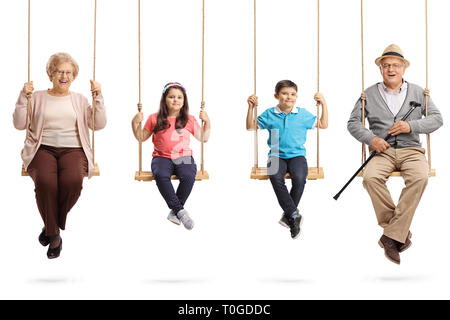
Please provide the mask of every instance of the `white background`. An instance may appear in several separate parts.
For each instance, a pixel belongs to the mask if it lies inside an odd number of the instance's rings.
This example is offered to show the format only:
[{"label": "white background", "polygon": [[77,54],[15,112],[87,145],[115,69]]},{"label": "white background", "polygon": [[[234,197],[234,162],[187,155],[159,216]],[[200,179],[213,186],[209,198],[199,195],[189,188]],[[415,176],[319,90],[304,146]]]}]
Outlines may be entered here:
[{"label": "white background", "polygon": [[[331,198],[360,165],[361,145],[346,131],[346,122],[361,90],[360,0],[321,0],[320,88],[329,103],[329,128],[320,134],[320,159],[325,171],[325,180],[308,181],[300,207],[304,220],[301,238],[292,241],[288,230],[278,224],[281,212],[269,181],[249,180],[253,157],[253,134],[245,130],[246,99],[253,91],[253,2],[249,0],[206,0],[206,67],[205,102],[212,124],[211,139],[205,146],[205,165],[211,180],[196,183],[186,206],[195,221],[195,229],[188,231],[167,221],[168,210],[154,183],[135,182],[133,177],[138,165],[138,144],[132,134],[130,122],[137,110],[138,94],[137,29],[137,1],[98,0],[97,43],[97,80],[102,84],[108,115],[107,127],[96,134],[96,158],[102,175],[85,181],[81,197],[69,215],[61,258],[51,261],[36,239],[43,225],[35,203],[33,180],[20,176],[20,155],[25,133],[14,129],[12,119],[15,101],[27,77],[27,1],[1,1],[0,5],[0,62],[2,165],[0,216],[0,298],[238,299],[393,298],[450,298],[448,216],[446,182],[449,178],[446,137],[449,133],[446,125],[431,136],[433,167],[437,169],[437,177],[430,180],[411,227],[413,246],[401,256],[402,264],[397,266],[387,260],[377,242],[382,233],[361,180],[355,180],[337,202]],[[142,30],[143,111],[146,117],[157,110],[162,88],[169,81],[179,81],[187,87],[192,113],[198,118],[201,96],[201,0],[152,1],[144,0]],[[273,88],[278,80],[291,79],[299,85],[298,104],[315,113],[314,93],[317,89],[316,62],[316,1],[260,0],[258,4],[258,80],[259,112],[274,105]],[[80,73],[71,89],[89,96],[89,80],[92,76],[93,30],[93,0],[32,0],[31,78],[37,91],[51,87],[44,70],[48,57],[55,52],[69,52],[80,64]],[[382,79],[374,61],[390,43],[398,44],[411,64],[404,78],[425,87],[425,24],[423,0],[367,0],[365,4],[365,87]],[[429,4],[430,88],[433,100],[442,112],[446,124],[450,116],[447,108],[449,4],[447,0],[430,0]],[[316,133],[310,132],[307,145],[309,165],[314,166],[316,159]],[[144,170],[150,170],[152,142],[145,142],[143,155]],[[260,166],[265,164],[267,133],[260,132]],[[395,200],[404,184],[400,178],[388,182]],[[192,141],[196,162],[200,162],[200,146]]]}]

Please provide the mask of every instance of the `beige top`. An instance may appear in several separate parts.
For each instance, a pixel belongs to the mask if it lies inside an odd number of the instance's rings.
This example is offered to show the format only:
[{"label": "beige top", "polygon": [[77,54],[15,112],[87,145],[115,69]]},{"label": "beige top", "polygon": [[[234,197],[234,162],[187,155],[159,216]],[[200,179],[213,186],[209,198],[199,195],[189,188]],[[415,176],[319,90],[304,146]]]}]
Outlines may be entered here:
[{"label": "beige top", "polygon": [[76,114],[72,104],[70,95],[62,97],[56,97],[47,93],[46,107],[44,113],[44,120],[42,138],[41,144],[61,148],[65,147],[68,148],[72,148],[81,147],[81,143],[78,132]]},{"label": "beige top", "polygon": [[[26,170],[33,159],[38,149],[41,144],[44,120],[44,112],[47,104],[46,102],[48,95],[47,91],[36,91],[32,93],[31,104],[31,110],[29,128],[29,135],[26,140],[21,155]],[[73,108],[76,114],[78,130],[82,147],[88,161],[88,166],[89,170],[88,175],[90,179],[94,172],[94,164],[92,161],[92,152],[89,139],[89,129],[93,129],[92,112],[92,108],[87,98],[78,93],[70,92],[71,99]],[[13,116],[13,122],[15,127],[20,130],[26,129],[27,97],[21,90]],[[106,123],[106,113],[103,96],[101,94],[96,96],[95,125],[95,130],[99,130],[105,127]]]}]

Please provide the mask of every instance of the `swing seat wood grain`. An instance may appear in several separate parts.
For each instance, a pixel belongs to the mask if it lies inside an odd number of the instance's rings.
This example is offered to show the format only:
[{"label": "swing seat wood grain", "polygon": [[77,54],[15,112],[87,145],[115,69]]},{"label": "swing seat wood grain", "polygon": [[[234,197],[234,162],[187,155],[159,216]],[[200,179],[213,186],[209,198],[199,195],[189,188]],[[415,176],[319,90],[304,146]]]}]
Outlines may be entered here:
[{"label": "swing seat wood grain", "polygon": [[[154,177],[151,171],[136,171],[135,176],[135,180],[140,181],[153,181]],[[207,180],[209,179],[209,175],[207,171],[197,171],[195,179],[197,181]],[[178,180],[178,178],[176,175],[172,175],[170,180]]]},{"label": "swing seat wood grain", "polygon": [[[393,171],[390,175],[390,177],[401,177],[402,175],[400,171]],[[436,177],[436,169],[430,169],[428,176],[431,177]],[[364,170],[363,170],[359,172],[357,176],[359,177],[363,177],[364,174]]]},{"label": "swing seat wood grain", "polygon": [[[95,163],[94,166],[94,171],[93,176],[100,176],[99,168],[97,163]],[[29,174],[25,169],[23,165],[22,164],[22,168],[21,175],[24,176],[29,176]],[[88,173],[86,173],[85,176],[86,178],[88,175]]]},{"label": "swing seat wood grain", "polygon": [[[255,168],[253,167],[251,171],[250,179],[261,180],[268,180],[269,178],[268,174],[267,173],[267,167],[261,167]],[[319,168],[315,167],[309,167],[308,169],[308,173],[307,180],[311,180],[324,179],[324,171],[322,167]],[[291,178],[289,173],[285,174],[285,179],[289,179]]]}]

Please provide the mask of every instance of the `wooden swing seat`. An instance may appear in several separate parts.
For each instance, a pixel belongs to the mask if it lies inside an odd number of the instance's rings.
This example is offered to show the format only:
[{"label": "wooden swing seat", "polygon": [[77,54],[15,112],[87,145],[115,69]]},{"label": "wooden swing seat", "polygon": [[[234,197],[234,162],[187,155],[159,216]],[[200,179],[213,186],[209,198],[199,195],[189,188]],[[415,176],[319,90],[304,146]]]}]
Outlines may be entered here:
[{"label": "wooden swing seat", "polygon": [[[253,167],[251,173],[250,177],[251,179],[262,180],[268,180],[269,178],[266,167],[259,167],[257,168]],[[309,167],[308,169],[308,173],[307,180],[311,180],[324,179],[324,172],[322,167],[319,168],[315,167]],[[286,180],[291,178],[289,173],[288,172],[285,176]]]},{"label": "wooden swing seat", "polygon": [[[151,171],[136,171],[135,176],[135,180],[140,181],[153,181],[154,177]],[[197,181],[207,180],[209,179],[209,175],[207,171],[197,171],[195,179]],[[176,175],[172,175],[170,180],[178,180],[178,178]]]},{"label": "wooden swing seat", "polygon": [[[400,177],[402,176],[400,171],[393,171],[390,175],[390,177]],[[429,177],[436,177],[436,169],[430,169],[429,173]],[[363,170],[359,172],[357,176],[359,177],[363,177],[364,173],[364,170]]]},{"label": "wooden swing seat", "polygon": [[[93,176],[100,176],[99,168],[97,163],[95,163],[94,166],[94,171]],[[23,164],[22,166],[22,170],[21,175],[24,176],[29,176],[29,174],[25,169]],[[85,177],[89,176],[88,175],[88,173],[85,173]]]}]

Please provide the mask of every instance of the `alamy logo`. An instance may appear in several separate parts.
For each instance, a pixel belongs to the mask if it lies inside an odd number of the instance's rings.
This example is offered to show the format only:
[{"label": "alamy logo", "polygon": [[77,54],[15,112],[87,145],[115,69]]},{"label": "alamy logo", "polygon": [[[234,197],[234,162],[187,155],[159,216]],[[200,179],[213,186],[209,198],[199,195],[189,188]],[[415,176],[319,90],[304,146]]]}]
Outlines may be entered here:
[{"label": "alamy logo", "polygon": [[192,159],[191,155],[187,156],[183,153],[185,153],[184,147],[188,143],[184,143],[186,138],[187,133],[185,128],[180,129],[174,130],[171,136],[171,141],[173,142],[177,142],[174,146],[171,151],[171,156],[173,163],[177,165],[184,164],[192,164]]},{"label": "alamy logo", "polygon": [[270,140],[271,156],[268,162],[267,171],[268,176],[273,175],[278,174],[279,168],[279,129],[270,129]]}]

